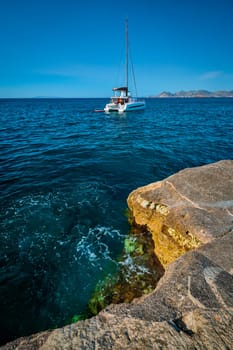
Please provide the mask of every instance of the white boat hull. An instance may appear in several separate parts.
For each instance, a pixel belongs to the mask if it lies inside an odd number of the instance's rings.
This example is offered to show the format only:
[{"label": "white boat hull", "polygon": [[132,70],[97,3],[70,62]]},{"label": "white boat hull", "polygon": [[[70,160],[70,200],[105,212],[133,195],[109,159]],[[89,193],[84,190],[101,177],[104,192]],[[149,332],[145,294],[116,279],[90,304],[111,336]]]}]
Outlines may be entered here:
[{"label": "white boat hull", "polygon": [[107,113],[112,112],[116,112],[121,113],[145,109],[145,101],[133,101],[135,102],[130,102],[122,104],[118,104],[112,103],[106,104],[104,111]]}]

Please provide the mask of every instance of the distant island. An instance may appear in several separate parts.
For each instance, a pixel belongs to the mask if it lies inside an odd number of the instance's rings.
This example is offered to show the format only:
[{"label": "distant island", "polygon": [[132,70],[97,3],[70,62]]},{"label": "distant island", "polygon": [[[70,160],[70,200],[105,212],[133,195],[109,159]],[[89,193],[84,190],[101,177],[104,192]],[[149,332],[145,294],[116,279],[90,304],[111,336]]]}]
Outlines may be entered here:
[{"label": "distant island", "polygon": [[215,98],[228,97],[233,98],[233,90],[229,91],[218,91],[212,92],[205,90],[191,90],[189,91],[181,91],[173,93],[165,91],[160,93],[160,94],[153,96],[149,96],[152,98]]}]

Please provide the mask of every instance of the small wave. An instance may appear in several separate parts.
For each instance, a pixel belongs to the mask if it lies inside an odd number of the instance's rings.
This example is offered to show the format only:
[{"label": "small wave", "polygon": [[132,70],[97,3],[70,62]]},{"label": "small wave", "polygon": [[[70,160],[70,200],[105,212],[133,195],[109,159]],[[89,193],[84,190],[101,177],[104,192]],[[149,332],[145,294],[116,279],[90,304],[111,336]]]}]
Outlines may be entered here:
[{"label": "small wave", "polygon": [[124,277],[126,282],[130,282],[135,275],[140,276],[144,276],[145,274],[150,275],[153,273],[146,267],[147,266],[141,265],[134,259],[129,255],[131,254],[127,254],[124,260],[120,261],[119,264],[120,267],[123,268],[124,272]]},{"label": "small wave", "polygon": [[101,226],[97,226],[89,229],[87,235],[83,235],[81,239],[78,243],[76,247],[77,256],[80,258],[84,258],[92,264],[100,262],[104,260],[109,260],[116,264],[115,259],[111,257],[112,253],[112,245],[116,244],[116,240],[123,240],[123,236],[119,230],[114,229],[107,227]]}]

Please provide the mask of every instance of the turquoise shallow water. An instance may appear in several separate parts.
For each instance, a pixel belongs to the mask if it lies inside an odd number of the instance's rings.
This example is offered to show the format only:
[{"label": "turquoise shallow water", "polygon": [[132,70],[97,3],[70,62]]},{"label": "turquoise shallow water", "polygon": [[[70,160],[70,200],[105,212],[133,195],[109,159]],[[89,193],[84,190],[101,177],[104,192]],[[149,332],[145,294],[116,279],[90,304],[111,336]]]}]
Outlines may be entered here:
[{"label": "turquoise shallow water", "polygon": [[146,111],[124,115],[93,113],[95,108],[102,108],[108,100],[102,99],[0,99],[0,142],[1,176],[0,183],[1,197],[0,220],[0,316],[1,344],[11,339],[43,329],[61,326],[75,314],[82,314],[98,280],[117,269],[117,259],[122,250],[124,239],[129,229],[124,212],[127,206],[126,199],[129,193],[139,186],[162,179],[183,168],[197,166],[223,159],[233,158],[233,99],[148,99]]}]

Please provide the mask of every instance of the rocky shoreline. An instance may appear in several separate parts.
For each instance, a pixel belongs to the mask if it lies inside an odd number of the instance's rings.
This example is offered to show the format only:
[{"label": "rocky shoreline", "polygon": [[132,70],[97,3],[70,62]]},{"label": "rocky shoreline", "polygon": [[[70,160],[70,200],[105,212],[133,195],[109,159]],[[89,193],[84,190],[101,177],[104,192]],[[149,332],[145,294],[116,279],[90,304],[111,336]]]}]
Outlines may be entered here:
[{"label": "rocky shoreline", "polygon": [[59,329],[42,332],[31,336],[18,339],[0,348],[3,349],[104,349],[232,349],[233,339],[233,226],[233,160],[226,160],[196,168],[186,169],[162,181],[151,184],[133,191],[128,198],[128,204],[134,219],[134,225],[146,226],[151,233],[155,244],[155,252],[161,263],[165,268],[165,273],[154,290],[150,293],[131,302],[108,306],[96,316],[90,319],[77,322]]}]

